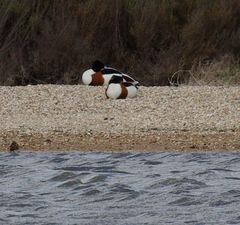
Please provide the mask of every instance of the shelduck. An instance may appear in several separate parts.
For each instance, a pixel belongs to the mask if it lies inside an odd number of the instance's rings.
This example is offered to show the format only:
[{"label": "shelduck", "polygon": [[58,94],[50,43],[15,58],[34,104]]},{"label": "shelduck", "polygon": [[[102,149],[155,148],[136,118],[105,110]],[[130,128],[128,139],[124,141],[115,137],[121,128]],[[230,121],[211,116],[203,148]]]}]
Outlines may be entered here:
[{"label": "shelduck", "polygon": [[82,80],[83,84],[87,85],[96,86],[107,86],[112,76],[115,76],[122,77],[124,82],[132,83],[134,85],[138,85],[139,82],[134,79],[128,75],[121,72],[115,69],[110,67],[106,67],[101,61],[96,60],[92,65],[92,68],[85,71],[82,76]]},{"label": "shelduck", "polygon": [[108,86],[107,86],[105,94],[106,94],[107,98],[115,99],[119,99],[132,98],[136,97],[138,89],[138,87],[132,83],[124,81],[123,77],[119,76],[113,75],[109,82]]}]

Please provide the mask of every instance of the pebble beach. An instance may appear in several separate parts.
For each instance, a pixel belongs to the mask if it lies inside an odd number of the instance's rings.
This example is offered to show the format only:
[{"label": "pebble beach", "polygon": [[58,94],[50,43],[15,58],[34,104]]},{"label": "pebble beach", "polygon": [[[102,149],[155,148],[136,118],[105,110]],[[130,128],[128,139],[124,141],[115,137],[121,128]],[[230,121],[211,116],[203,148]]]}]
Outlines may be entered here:
[{"label": "pebble beach", "polygon": [[119,152],[123,151],[240,151],[240,87],[236,86],[227,87],[223,86],[190,86],[168,87],[148,87],[140,86],[137,98],[117,100],[106,99],[104,87],[95,87],[80,85],[33,85],[17,87],[0,87],[0,151],[8,151],[12,142],[16,142],[20,151],[56,151],[63,150]]}]

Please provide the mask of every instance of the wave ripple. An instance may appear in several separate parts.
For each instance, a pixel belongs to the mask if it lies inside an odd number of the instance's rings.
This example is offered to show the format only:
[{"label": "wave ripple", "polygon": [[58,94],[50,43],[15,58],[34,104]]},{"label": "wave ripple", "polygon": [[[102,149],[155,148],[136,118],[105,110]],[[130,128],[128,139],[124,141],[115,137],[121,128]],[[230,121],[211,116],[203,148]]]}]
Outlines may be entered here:
[{"label": "wave ripple", "polygon": [[220,225],[231,224],[240,224],[240,215],[239,211],[240,199],[239,183],[240,179],[240,153],[234,153],[138,153],[111,154],[101,153],[85,153],[70,152],[66,153],[1,153],[0,158],[0,224],[79,224],[83,225],[112,224],[128,225],[151,224],[216,224]]}]

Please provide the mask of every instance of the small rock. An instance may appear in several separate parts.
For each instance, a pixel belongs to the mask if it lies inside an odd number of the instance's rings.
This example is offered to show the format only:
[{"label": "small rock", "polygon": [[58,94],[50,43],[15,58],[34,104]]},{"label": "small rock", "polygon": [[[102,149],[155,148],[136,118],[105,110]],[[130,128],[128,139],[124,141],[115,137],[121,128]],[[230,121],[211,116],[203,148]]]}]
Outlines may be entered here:
[{"label": "small rock", "polygon": [[192,149],[196,149],[197,147],[198,146],[194,144],[189,147]]},{"label": "small rock", "polygon": [[46,142],[47,143],[51,143],[52,141],[50,139],[46,139],[45,143]]},{"label": "small rock", "polygon": [[9,147],[9,151],[11,152],[19,149],[19,146],[17,142],[16,141],[12,141],[11,145]]},{"label": "small rock", "polygon": [[46,145],[52,144],[51,143],[52,141],[50,139],[46,139],[43,144]]}]

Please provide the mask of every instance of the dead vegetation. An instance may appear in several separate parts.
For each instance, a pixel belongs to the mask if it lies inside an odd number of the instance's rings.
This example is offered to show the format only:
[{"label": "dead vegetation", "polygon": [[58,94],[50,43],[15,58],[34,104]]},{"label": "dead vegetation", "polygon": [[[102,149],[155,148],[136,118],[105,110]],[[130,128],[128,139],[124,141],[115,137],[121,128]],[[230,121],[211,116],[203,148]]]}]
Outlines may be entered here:
[{"label": "dead vegetation", "polygon": [[239,64],[240,44],[240,2],[236,0],[229,1],[223,0],[202,0],[198,1],[186,0],[179,1],[175,0],[170,1],[162,0],[141,1],[135,0],[74,0],[70,1],[60,0],[31,1],[25,0],[0,0],[0,85],[20,85],[46,83],[69,84],[76,84],[80,82],[80,76],[83,70],[87,68],[91,62],[97,58],[132,75],[144,85],[168,85],[170,79],[172,83],[211,84],[240,84]]}]

